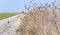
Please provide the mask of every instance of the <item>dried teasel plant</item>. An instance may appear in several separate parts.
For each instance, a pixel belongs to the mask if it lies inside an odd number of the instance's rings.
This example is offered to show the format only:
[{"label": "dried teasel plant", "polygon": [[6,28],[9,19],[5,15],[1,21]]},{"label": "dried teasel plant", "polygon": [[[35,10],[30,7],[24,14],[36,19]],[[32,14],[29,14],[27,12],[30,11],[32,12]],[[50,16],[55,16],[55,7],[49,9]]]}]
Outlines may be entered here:
[{"label": "dried teasel plant", "polygon": [[[20,25],[19,29],[20,35],[60,35],[60,19],[56,12],[55,13],[54,7],[50,8],[52,9],[52,13],[50,13],[48,9],[45,9],[45,6],[41,5],[43,6],[38,6],[26,14],[27,15],[23,18],[22,25]],[[54,4],[50,6],[56,6]],[[46,6],[46,8],[47,8],[47,7]],[[43,11],[43,9],[44,9],[44,10]],[[59,12],[59,11],[58,10],[58,12]]]}]

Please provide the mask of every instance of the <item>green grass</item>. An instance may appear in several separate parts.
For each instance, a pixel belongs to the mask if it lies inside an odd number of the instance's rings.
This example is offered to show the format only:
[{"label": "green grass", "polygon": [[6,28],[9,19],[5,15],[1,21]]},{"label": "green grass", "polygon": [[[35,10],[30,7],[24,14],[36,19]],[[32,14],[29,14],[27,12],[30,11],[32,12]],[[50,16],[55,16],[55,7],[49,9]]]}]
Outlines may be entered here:
[{"label": "green grass", "polygon": [[0,20],[6,18],[19,14],[27,14],[22,12],[18,12],[16,13],[0,13]]},{"label": "green grass", "polygon": [[6,18],[19,14],[20,13],[0,13],[0,20]]}]

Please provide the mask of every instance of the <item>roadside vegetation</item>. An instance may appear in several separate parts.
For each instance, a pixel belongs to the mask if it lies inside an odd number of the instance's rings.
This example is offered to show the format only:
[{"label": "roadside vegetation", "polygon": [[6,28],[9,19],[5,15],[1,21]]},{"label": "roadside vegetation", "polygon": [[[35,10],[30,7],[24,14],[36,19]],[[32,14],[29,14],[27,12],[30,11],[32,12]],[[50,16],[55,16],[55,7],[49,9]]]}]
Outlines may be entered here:
[{"label": "roadside vegetation", "polygon": [[[54,1],[53,3],[52,1],[52,4],[49,4],[47,3],[43,5],[39,6],[32,7],[34,8],[30,11],[28,12],[30,13],[26,13],[28,14],[23,18],[22,23],[19,27],[18,31],[20,32],[20,35],[60,35],[60,7],[58,7],[58,3],[56,6]],[[28,9],[26,5],[25,7],[28,11],[30,9]]]},{"label": "roadside vegetation", "polygon": [[2,19],[10,17],[18,14],[23,14],[21,12],[19,13],[0,13],[0,20],[2,20]]}]

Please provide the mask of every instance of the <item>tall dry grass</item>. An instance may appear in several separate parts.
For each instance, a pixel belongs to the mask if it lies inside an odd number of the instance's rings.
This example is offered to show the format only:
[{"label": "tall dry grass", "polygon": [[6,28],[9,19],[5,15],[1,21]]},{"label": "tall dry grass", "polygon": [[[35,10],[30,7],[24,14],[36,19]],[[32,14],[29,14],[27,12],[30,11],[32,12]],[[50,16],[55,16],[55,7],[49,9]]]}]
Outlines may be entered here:
[{"label": "tall dry grass", "polygon": [[60,35],[60,14],[58,13],[60,13],[59,9],[56,9],[55,12],[53,7],[53,10],[51,6],[52,12],[49,11],[48,7],[44,6],[39,6],[37,7],[28,13],[27,14],[23,19],[22,24],[19,28],[20,35]]}]

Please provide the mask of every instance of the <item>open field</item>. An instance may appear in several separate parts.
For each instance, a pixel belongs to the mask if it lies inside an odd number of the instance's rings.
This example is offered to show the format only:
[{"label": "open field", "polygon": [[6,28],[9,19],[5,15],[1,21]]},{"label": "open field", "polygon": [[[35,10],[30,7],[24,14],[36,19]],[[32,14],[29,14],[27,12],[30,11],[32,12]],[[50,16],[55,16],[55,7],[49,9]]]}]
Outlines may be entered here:
[{"label": "open field", "polygon": [[6,18],[16,15],[16,13],[0,13],[0,20]]},{"label": "open field", "polygon": [[20,13],[0,13],[0,20],[6,18],[19,14],[22,14]]}]

